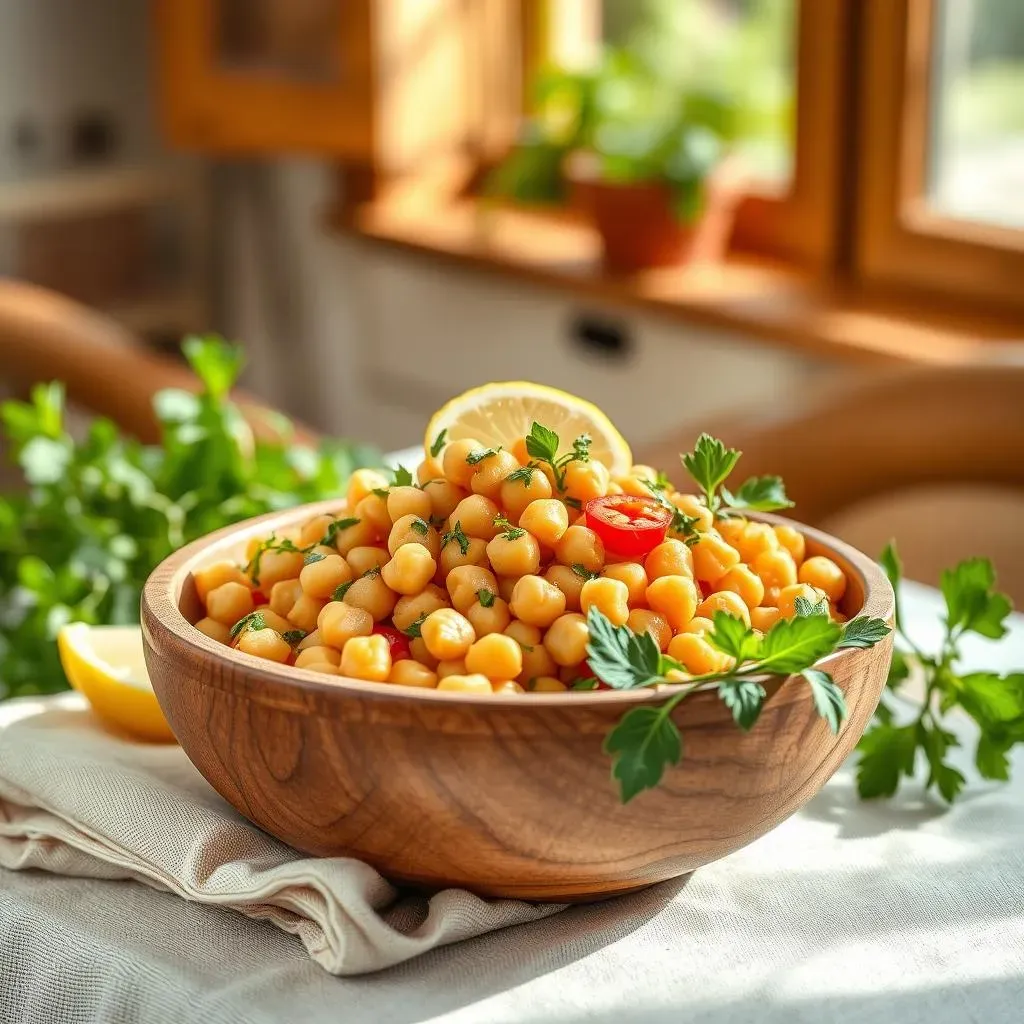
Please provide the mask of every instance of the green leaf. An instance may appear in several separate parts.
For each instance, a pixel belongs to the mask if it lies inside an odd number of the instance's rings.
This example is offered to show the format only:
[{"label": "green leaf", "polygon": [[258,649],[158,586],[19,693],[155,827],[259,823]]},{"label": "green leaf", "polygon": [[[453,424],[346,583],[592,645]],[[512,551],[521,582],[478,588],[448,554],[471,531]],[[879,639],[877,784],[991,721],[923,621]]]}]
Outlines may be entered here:
[{"label": "green leaf", "polygon": [[913,776],[917,744],[916,730],[913,725],[898,727],[887,724],[875,724],[865,732],[858,745],[859,757],[856,770],[858,793],[864,799],[893,796],[897,790],[901,774]]},{"label": "green leaf", "polygon": [[357,525],[362,521],[356,517],[346,517],[333,520],[328,526],[323,536],[318,543],[321,546],[326,546],[330,547],[335,545],[338,533]]},{"label": "green leaf", "polygon": [[193,422],[199,416],[201,409],[201,404],[197,395],[192,392],[176,388],[168,388],[158,391],[153,398],[153,407],[158,419],[165,424],[171,424]]},{"label": "green leaf", "polygon": [[779,619],[763,637],[761,662],[766,672],[782,674],[799,673],[833,651],[841,635],[841,627],[824,615],[812,615],[790,619]]},{"label": "green leaf", "polygon": [[266,628],[265,618],[261,612],[252,612],[236,622],[230,631],[231,638],[235,638],[244,630],[248,630],[257,631]]},{"label": "green leaf", "polygon": [[443,534],[441,541],[441,547],[444,548],[450,543],[454,542],[458,544],[462,555],[467,555],[470,548],[470,541],[463,529],[460,521],[456,521],[454,527],[449,531]]},{"label": "green leaf", "polygon": [[489,608],[493,606],[495,601],[496,596],[493,592],[486,588],[482,588],[476,592],[477,599],[482,607]]},{"label": "green leaf", "polygon": [[183,352],[189,364],[203,384],[209,396],[218,401],[226,397],[235,383],[244,364],[244,355],[241,348],[227,344],[224,340],[214,335],[208,335],[204,337],[196,336],[187,337],[183,344]]},{"label": "green leaf", "polygon": [[892,586],[896,596],[894,618],[897,629],[901,628],[902,617],[900,612],[899,591],[899,585],[902,578],[903,568],[896,546],[895,541],[890,541],[883,550],[879,560]]},{"label": "green leaf", "polygon": [[493,521],[493,525],[498,528],[501,536],[508,540],[516,540],[525,535],[527,531],[512,524],[503,514],[498,514]]},{"label": "green leaf", "polygon": [[888,673],[886,685],[895,689],[910,676],[910,664],[906,654],[898,648],[894,648],[890,668]]},{"label": "green leaf", "polygon": [[410,528],[421,535],[426,536],[429,531],[430,527],[426,521],[419,517],[414,517],[409,524]]},{"label": "green leaf", "polygon": [[526,465],[515,470],[506,477],[504,482],[521,482],[525,488],[531,485],[534,475],[537,471],[535,467],[531,465]]},{"label": "green leaf", "polygon": [[729,477],[741,454],[738,450],[728,448],[719,440],[705,433],[700,435],[692,452],[682,455],[681,459],[685,468],[704,493],[710,506],[714,503],[716,489]]},{"label": "green leaf", "polygon": [[534,421],[530,432],[526,438],[526,447],[528,455],[532,458],[548,462],[554,462],[558,454],[559,440],[558,434]]},{"label": "green leaf", "polygon": [[430,450],[430,455],[435,458],[439,456],[445,445],[445,439],[447,435],[447,428],[441,430],[432,443]]},{"label": "green leaf", "polygon": [[756,722],[761,712],[766,695],[766,691],[762,685],[751,680],[725,680],[718,684],[718,695],[730,710],[737,725],[745,731],[749,731]]},{"label": "green leaf", "polygon": [[590,571],[581,563],[573,563],[571,567],[574,574],[586,581],[596,579],[600,577],[600,573]]},{"label": "green leaf", "polygon": [[729,507],[740,510],[769,511],[790,508],[793,504],[786,495],[782,479],[778,476],[762,476],[748,478],[735,494],[723,487],[721,492],[723,500]]},{"label": "green leaf", "polygon": [[834,734],[838,734],[847,714],[847,707],[843,693],[829,674],[819,669],[807,668],[801,673],[810,685],[816,709]]},{"label": "green leaf", "polygon": [[587,646],[588,663],[597,677],[613,689],[630,689],[658,682],[660,678],[658,673],[660,652],[658,646],[649,633],[634,634],[627,626],[613,626],[609,619],[595,606],[591,606],[587,616],[589,639]]},{"label": "green leaf", "polygon": [[962,773],[952,766],[944,763],[934,766],[934,778],[941,795],[947,802],[952,803],[961,792],[966,780]]},{"label": "green leaf", "polygon": [[465,460],[468,465],[476,465],[483,461],[496,455],[501,450],[500,446],[484,449],[478,449],[474,450],[467,455]]},{"label": "green leaf", "polygon": [[412,473],[405,467],[399,464],[393,471],[393,478],[391,486],[395,487],[406,486],[414,486],[414,479]]},{"label": "green leaf", "polygon": [[589,449],[593,442],[591,436],[585,433],[578,436],[573,442],[573,450],[569,460],[573,461],[588,462],[590,458]]},{"label": "green leaf", "polygon": [[332,595],[332,601],[343,601],[346,594],[355,581],[355,578],[338,585],[335,589]]},{"label": "green leaf", "polygon": [[677,765],[682,757],[682,739],[678,730],[665,708],[640,707],[629,710],[605,739],[604,750],[613,757],[612,776],[619,784],[621,802],[627,803],[643,790],[652,788],[659,783],[667,767]]},{"label": "green leaf", "polygon": [[38,435],[26,443],[19,453],[18,460],[29,484],[44,485],[55,483],[63,478],[72,459],[72,453],[67,443]]},{"label": "green leaf", "polygon": [[858,616],[843,624],[842,635],[837,648],[855,648],[859,649],[870,648],[882,640],[892,631],[884,620],[876,617]]},{"label": "green leaf", "polygon": [[1002,677],[990,672],[978,672],[959,677],[957,690],[959,703],[981,726],[1004,724],[1024,716],[1024,673],[1017,673]]},{"label": "green leaf", "polygon": [[423,613],[401,631],[407,636],[414,639],[422,637],[421,628],[423,623],[427,617],[427,613]]},{"label": "green leaf", "polygon": [[1000,781],[1009,781],[1009,760],[1007,754],[1012,742],[996,738],[982,732],[977,744],[975,759],[975,764],[979,773],[983,778]]},{"label": "green leaf", "polygon": [[762,640],[741,619],[722,611],[715,611],[712,629],[706,634],[705,639],[720,651],[735,658],[738,664],[751,660],[757,660],[761,655]]},{"label": "green leaf", "polygon": [[572,681],[568,688],[573,691],[592,691],[597,689],[599,682],[597,678],[593,676],[587,677],[579,677]]},{"label": "green leaf", "polygon": [[795,612],[798,617],[803,617],[819,615],[829,615],[830,610],[828,601],[824,598],[816,602],[798,596],[795,600],[794,605]]},{"label": "green leaf", "polygon": [[973,558],[958,564],[955,568],[942,572],[941,589],[947,605],[947,622],[950,629],[969,630],[992,639],[1000,639],[1007,631],[1004,621],[1012,609],[1012,604],[1006,596],[994,590],[995,573],[990,560],[982,558]]},{"label": "green leaf", "polygon": [[325,554],[317,552],[309,552],[304,556],[303,563],[305,565],[310,565],[326,558]]},{"label": "green leaf", "polygon": [[281,634],[283,639],[293,647],[302,641],[308,635],[307,631],[299,629],[289,630]]}]

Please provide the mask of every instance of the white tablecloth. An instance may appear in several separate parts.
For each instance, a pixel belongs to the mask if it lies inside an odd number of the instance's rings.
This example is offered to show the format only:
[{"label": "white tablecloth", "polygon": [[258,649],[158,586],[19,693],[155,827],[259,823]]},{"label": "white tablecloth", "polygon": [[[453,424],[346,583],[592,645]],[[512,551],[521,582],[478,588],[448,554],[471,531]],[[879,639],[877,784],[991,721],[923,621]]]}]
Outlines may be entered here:
[{"label": "white tablecloth", "polygon": [[[589,1022],[843,1024],[958,1024],[969,1021],[999,1024],[1024,1021],[1024,756],[1016,754],[1014,782],[1003,786],[972,780],[966,796],[951,810],[922,797],[916,785],[892,802],[863,805],[857,800],[846,768],[800,813],[746,849],[681,881],[453,946],[379,974],[350,979],[332,978],[311,962],[297,940],[269,926],[130,883],[84,881],[0,871],[0,1021],[30,1024],[161,1022],[283,1022],[367,1024]],[[1012,638],[997,646],[980,640],[968,646],[968,666],[1005,670],[1024,664],[1024,616],[1014,616]],[[932,591],[914,586],[905,597],[905,613],[917,640],[928,645],[938,632],[939,597]]]}]

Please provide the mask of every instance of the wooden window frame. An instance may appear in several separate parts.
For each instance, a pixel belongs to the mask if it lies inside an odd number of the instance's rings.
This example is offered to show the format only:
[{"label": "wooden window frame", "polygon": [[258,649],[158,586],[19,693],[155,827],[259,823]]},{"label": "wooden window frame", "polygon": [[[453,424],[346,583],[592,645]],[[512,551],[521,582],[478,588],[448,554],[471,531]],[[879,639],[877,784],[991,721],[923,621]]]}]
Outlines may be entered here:
[{"label": "wooden window frame", "polygon": [[997,305],[1019,313],[1024,306],[1024,235],[1022,231],[953,218],[928,207],[927,188],[936,0],[865,0],[862,38],[868,40],[860,66],[857,184],[859,203],[856,217],[854,271],[867,286],[940,294],[979,306]]}]

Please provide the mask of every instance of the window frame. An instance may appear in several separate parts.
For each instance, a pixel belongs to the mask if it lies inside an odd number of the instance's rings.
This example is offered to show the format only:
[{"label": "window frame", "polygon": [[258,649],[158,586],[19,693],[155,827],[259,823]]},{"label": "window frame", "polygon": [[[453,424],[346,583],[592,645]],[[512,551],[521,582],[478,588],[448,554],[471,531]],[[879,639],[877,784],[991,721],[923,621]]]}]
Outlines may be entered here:
[{"label": "window frame", "polygon": [[860,115],[858,120],[857,213],[854,228],[854,271],[863,283],[872,286],[937,294],[978,305],[995,305],[1019,312],[1024,306],[1024,292],[1019,285],[1024,273],[1024,231],[955,218],[927,206],[927,180],[930,146],[932,85],[934,80],[936,0],[865,0],[861,37],[871,43],[863,47],[858,83]]}]

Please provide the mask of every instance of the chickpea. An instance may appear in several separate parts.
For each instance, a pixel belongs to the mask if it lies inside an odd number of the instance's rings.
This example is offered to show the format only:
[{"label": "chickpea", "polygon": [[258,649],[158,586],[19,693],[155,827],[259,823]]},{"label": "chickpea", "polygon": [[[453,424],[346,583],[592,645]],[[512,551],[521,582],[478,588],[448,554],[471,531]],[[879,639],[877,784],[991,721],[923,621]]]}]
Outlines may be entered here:
[{"label": "chickpea", "polygon": [[453,609],[440,609],[429,614],[421,626],[421,635],[429,652],[440,660],[450,660],[464,657],[476,638],[472,625],[466,617]]},{"label": "chickpea", "polygon": [[340,675],[340,668],[326,661],[317,661],[304,666],[305,670],[311,672],[328,675]]},{"label": "chickpea", "polygon": [[765,633],[769,631],[772,627],[780,618],[780,613],[778,607],[757,607],[750,610],[751,625],[753,628]]},{"label": "chickpea", "polygon": [[694,618],[679,632],[692,633],[700,635],[713,630],[713,621],[709,618],[694,615]]},{"label": "chickpea", "polygon": [[597,460],[591,459],[585,462],[572,461],[567,464],[564,475],[564,488],[566,496],[582,503],[606,495],[610,480],[610,474],[605,465]]},{"label": "chickpea", "polygon": [[665,652],[672,637],[672,631],[665,616],[647,609],[633,609],[629,614],[626,623],[634,633],[639,634],[645,632],[649,633],[655,641],[661,651]]},{"label": "chickpea", "polygon": [[324,643],[322,639],[318,627],[307,634],[296,646],[296,651],[300,653],[310,648],[324,646]]},{"label": "chickpea", "polygon": [[263,551],[259,558],[258,571],[258,587],[266,592],[276,583],[282,580],[298,578],[303,566],[303,553],[296,551],[268,549]]},{"label": "chickpea", "polygon": [[332,554],[305,564],[299,576],[299,581],[302,591],[311,597],[325,599],[330,598],[338,586],[353,579],[353,573],[346,560],[337,554]]},{"label": "chickpea", "polygon": [[713,513],[697,495],[677,492],[670,494],[669,499],[674,506],[685,515],[698,520],[694,528],[699,532],[704,532],[711,529],[714,524]]},{"label": "chickpea", "polygon": [[429,499],[431,508],[429,516],[424,518],[431,518],[435,521],[442,521],[448,518],[453,513],[459,502],[467,496],[466,490],[444,479],[432,479],[423,485],[423,492]]},{"label": "chickpea", "polygon": [[375,623],[369,612],[343,602],[330,602],[322,609],[318,618],[317,628],[325,645],[341,650],[350,638],[358,636],[369,636]]},{"label": "chickpea", "polygon": [[668,655],[683,664],[688,672],[697,675],[727,671],[731,666],[733,659],[716,649],[703,636],[684,632],[674,636],[668,647]]},{"label": "chickpea", "polygon": [[682,541],[670,539],[659,544],[650,551],[644,562],[644,568],[649,581],[664,576],[675,575],[694,576],[694,561],[689,547]]},{"label": "chickpea", "polygon": [[646,592],[647,602],[650,609],[663,615],[674,632],[682,629],[693,617],[700,599],[697,588],[692,578],[684,575],[671,575],[657,578],[650,583]]},{"label": "chickpea", "polygon": [[505,478],[520,468],[519,460],[510,452],[505,450],[499,450],[493,454],[486,457],[476,464],[474,473],[470,482],[470,488],[474,493],[483,495],[493,500],[499,497]]},{"label": "chickpea", "polygon": [[362,680],[382,682],[388,680],[392,667],[392,662],[389,645],[386,637],[378,634],[354,637],[347,641],[341,653],[340,671],[342,675]]},{"label": "chickpea", "polygon": [[208,592],[206,604],[207,617],[230,627],[254,610],[253,594],[249,587],[237,581],[228,581]]},{"label": "chickpea", "polygon": [[590,572],[600,572],[605,562],[605,552],[603,543],[598,535],[586,526],[574,525],[567,529],[555,547],[555,559],[563,565],[572,566],[578,564]]},{"label": "chickpea", "polygon": [[494,574],[484,566],[467,565],[457,567],[450,572],[446,578],[446,586],[454,607],[462,613],[476,602],[478,593],[485,589],[498,594],[498,583]]},{"label": "chickpea", "polygon": [[524,466],[531,462],[531,458],[527,449],[527,440],[525,435],[517,438],[508,446],[508,450],[516,457],[520,464]]},{"label": "chickpea", "polygon": [[381,577],[386,585],[393,591],[401,595],[411,595],[420,593],[432,579],[437,568],[437,564],[426,548],[418,544],[405,544],[397,550],[391,560],[381,568]]},{"label": "chickpea", "polygon": [[517,577],[538,572],[540,565],[540,549],[537,541],[530,533],[516,529],[506,534],[499,534],[487,543],[487,556],[494,571],[500,576],[512,576]]},{"label": "chickpea", "polygon": [[509,636],[519,644],[521,650],[523,667],[518,680],[524,683],[536,676],[557,674],[557,666],[550,654],[543,645],[543,633],[539,628],[514,619],[504,631],[505,635]]},{"label": "chickpea", "polygon": [[846,591],[847,581],[842,569],[832,560],[824,556],[813,556],[805,561],[798,570],[798,581],[803,584],[807,584],[824,592],[831,603],[836,603],[841,600]]},{"label": "chickpea", "polygon": [[503,576],[498,578],[498,595],[505,601],[510,603],[518,577]]},{"label": "chickpea", "polygon": [[657,479],[658,473],[655,468],[647,464],[635,464],[630,468],[629,476],[639,479],[653,482]]},{"label": "chickpea", "polygon": [[387,499],[378,494],[370,494],[359,502],[353,512],[353,516],[371,525],[375,536],[387,536],[392,526],[393,518],[390,513]]},{"label": "chickpea", "polygon": [[565,692],[569,689],[565,684],[555,677],[548,675],[543,676],[536,676],[529,680],[527,688],[529,692],[540,693],[561,692]]},{"label": "chickpea", "polygon": [[388,537],[388,549],[393,557],[400,547],[406,544],[418,544],[424,546],[436,562],[440,552],[440,538],[437,530],[423,518],[407,514],[395,522]]},{"label": "chickpea", "polygon": [[278,663],[285,663],[293,653],[290,646],[275,630],[268,628],[256,630],[243,630],[238,639],[237,649],[247,654],[262,658]]},{"label": "chickpea", "polygon": [[807,584],[797,584],[780,589],[778,600],[778,610],[781,617],[789,620],[796,616],[796,600],[801,597],[815,606],[824,600],[827,604],[827,595],[821,590]]},{"label": "chickpea", "polygon": [[195,628],[210,638],[226,645],[230,645],[231,641],[230,630],[231,627],[208,617],[204,617],[195,623]]},{"label": "chickpea", "polygon": [[332,648],[324,646],[312,646],[297,653],[294,664],[298,668],[307,667],[318,662],[326,662],[336,667],[340,665],[341,656],[340,652]]},{"label": "chickpea", "polygon": [[555,563],[548,567],[544,574],[544,579],[559,589],[565,597],[565,606],[567,611],[580,611],[580,594],[586,577],[580,576],[575,570],[568,566]]},{"label": "chickpea", "polygon": [[738,595],[749,609],[759,606],[764,596],[764,585],[760,578],[746,565],[741,564],[732,568],[717,581],[716,586],[719,591],[729,591]]},{"label": "chickpea", "polygon": [[771,525],[751,520],[746,526],[741,535],[737,548],[743,562],[752,563],[762,552],[779,550],[780,546],[779,541]]},{"label": "chickpea", "polygon": [[622,486],[612,479],[608,486],[608,495],[620,495],[624,493]]},{"label": "chickpea", "polygon": [[544,638],[544,646],[557,664],[564,667],[576,666],[585,660],[589,634],[584,615],[577,613],[566,613],[553,622]]},{"label": "chickpea", "polygon": [[765,587],[765,594],[761,604],[762,607],[778,608],[779,599],[781,588],[777,586]]},{"label": "chickpea", "polygon": [[437,663],[435,670],[439,680],[455,675],[466,675],[466,668],[464,658],[446,659]]},{"label": "chickpea", "polygon": [[714,525],[722,538],[731,546],[738,549],[749,522],[745,517],[736,516],[718,520]]},{"label": "chickpea", "polygon": [[360,546],[350,550],[345,558],[352,572],[354,578],[361,576],[387,563],[391,556],[386,548],[374,546]]},{"label": "chickpea", "polygon": [[709,530],[699,534],[698,541],[690,550],[693,562],[694,576],[698,579],[713,584],[740,561],[739,553],[714,530]]},{"label": "chickpea", "polygon": [[460,566],[472,565],[488,567],[486,551],[487,542],[482,539],[474,537],[462,542],[452,537],[445,543],[440,552],[439,563],[440,570],[446,580],[452,570]]},{"label": "chickpea", "polygon": [[371,546],[384,536],[385,531],[381,531],[372,523],[368,520],[359,519],[356,523],[344,528],[337,530],[334,536],[335,547],[341,555],[346,556],[355,548],[365,546]]},{"label": "chickpea", "polygon": [[248,579],[242,570],[232,562],[222,561],[195,571],[193,577],[197,593],[201,602],[205,605],[208,596],[211,591],[228,582],[235,582],[247,587],[249,583]]},{"label": "chickpea", "polygon": [[432,503],[429,496],[420,488],[410,485],[392,487],[388,494],[386,505],[390,525],[408,514],[425,520],[429,520],[432,514]]},{"label": "chickpea", "polygon": [[645,607],[646,599],[646,588],[649,582],[643,566],[637,562],[624,561],[606,565],[601,573],[602,577],[617,580],[625,584],[628,592],[628,601],[631,608]]},{"label": "chickpea", "polygon": [[636,497],[651,497],[652,493],[648,481],[652,481],[656,478],[656,474],[648,478],[631,474],[616,479],[611,483],[618,488],[620,493]]},{"label": "chickpea", "polygon": [[699,604],[696,611],[696,616],[713,620],[715,613],[719,611],[740,619],[748,626],[750,625],[750,616],[748,607],[739,595],[731,591],[721,591],[712,594]]},{"label": "chickpea", "polygon": [[468,489],[476,467],[466,461],[467,457],[476,452],[482,451],[485,447],[473,439],[463,439],[451,442],[444,448],[441,459],[445,477],[452,483]]},{"label": "chickpea", "polygon": [[393,664],[387,682],[394,684],[412,686],[420,688],[436,688],[438,683],[438,675],[428,667],[410,659],[403,659]]},{"label": "chickpea", "polygon": [[324,599],[320,599],[304,593],[296,602],[287,617],[292,628],[296,628],[308,633],[317,627],[319,614],[328,602]]},{"label": "chickpea", "polygon": [[463,532],[466,536],[489,541],[499,532],[494,520],[500,515],[500,509],[496,503],[484,495],[470,495],[460,501],[449,517],[451,522],[460,524]]},{"label": "chickpea", "polygon": [[754,572],[761,580],[767,592],[771,587],[780,589],[797,584],[797,568],[790,553],[780,548],[772,551],[765,551],[758,555],[751,566]]},{"label": "chickpea", "polygon": [[591,608],[596,608],[601,612],[616,626],[626,625],[629,615],[629,592],[626,584],[619,580],[608,578],[598,578],[586,581],[583,585],[580,596],[582,613],[586,616]]},{"label": "chickpea", "polygon": [[492,692],[495,694],[519,694],[527,692],[517,681],[511,680],[506,680],[502,681],[492,681]]},{"label": "chickpea", "polygon": [[518,468],[502,482],[498,497],[507,517],[513,522],[518,523],[526,508],[534,501],[547,500],[551,498],[552,490],[551,485],[546,476],[533,466]]},{"label": "chickpea", "polygon": [[806,543],[803,534],[791,526],[781,524],[774,526],[774,531],[781,547],[788,551],[793,558],[795,563],[799,565],[804,561],[806,554]]},{"label": "chickpea", "polygon": [[535,627],[546,628],[565,612],[566,598],[561,590],[546,579],[537,575],[529,574],[520,577],[513,587],[510,605],[512,614],[522,622]]},{"label": "chickpea", "polygon": [[[485,605],[479,599],[464,612],[470,622],[478,638],[504,631],[511,621],[511,615],[508,602],[498,596],[492,594],[489,599],[489,603]],[[488,593],[481,590],[482,595]]]},{"label": "chickpea", "polygon": [[521,673],[523,666],[522,652],[518,643],[512,638],[500,633],[491,633],[475,641],[465,656],[467,672],[483,674],[493,681],[512,679]]},{"label": "chickpea", "polygon": [[436,672],[439,663],[437,659],[432,656],[427,649],[421,637],[415,637],[410,639],[410,648],[413,659],[420,664]]},{"label": "chickpea", "polygon": [[416,475],[417,483],[423,486],[430,482],[443,478],[443,467],[439,459],[428,453],[424,459],[417,468]]},{"label": "chickpea", "polygon": [[303,589],[299,579],[281,580],[274,584],[270,591],[269,606],[274,613],[286,618],[296,602],[303,593]]},{"label": "chickpea", "polygon": [[376,489],[384,489],[388,487],[388,480],[380,471],[369,469],[357,469],[350,476],[347,491],[347,502],[348,508],[353,510],[360,501]]},{"label": "chickpea", "polygon": [[569,528],[568,510],[561,501],[551,498],[539,498],[529,503],[519,516],[519,525],[536,537],[539,542],[549,548],[554,548]]},{"label": "chickpea", "polygon": [[343,599],[346,604],[366,610],[378,623],[393,614],[399,595],[387,586],[382,577],[381,573],[372,572],[356,579],[348,586]]},{"label": "chickpea", "polygon": [[254,610],[260,613],[265,626],[283,634],[295,628],[288,619],[277,614],[268,606],[264,606]]},{"label": "chickpea", "polygon": [[440,679],[437,689],[446,691],[470,693],[480,695],[484,694],[491,695],[493,691],[490,682],[486,676],[478,674],[470,674],[468,675],[451,675]]}]

